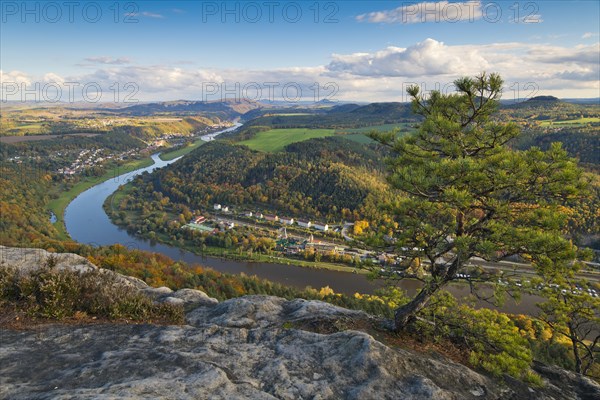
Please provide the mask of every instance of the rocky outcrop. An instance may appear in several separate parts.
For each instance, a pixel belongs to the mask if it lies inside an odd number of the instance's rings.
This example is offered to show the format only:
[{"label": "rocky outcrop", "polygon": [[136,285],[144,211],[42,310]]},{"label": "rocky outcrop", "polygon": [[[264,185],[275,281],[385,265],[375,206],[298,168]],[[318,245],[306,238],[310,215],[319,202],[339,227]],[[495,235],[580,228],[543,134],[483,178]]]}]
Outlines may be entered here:
[{"label": "rocky outcrop", "polygon": [[[124,279],[133,286],[148,293],[157,300],[186,304],[187,325],[169,326],[110,324],[80,326],[66,325],[50,325],[27,331],[2,330],[1,335],[0,362],[0,399],[106,399],[123,398],[146,399],[479,399],[577,399],[600,394],[597,385],[591,383],[582,391],[572,383],[581,378],[564,374],[557,380],[566,390],[536,390],[517,384],[507,386],[435,354],[429,355],[388,347],[362,331],[344,330],[325,335],[304,329],[316,323],[341,327],[345,322],[368,319],[364,313],[344,309],[322,302],[297,299],[291,301],[271,296],[247,296],[218,303],[200,291],[186,290],[172,291],[168,288],[150,289],[142,281]],[[73,256],[73,263],[60,265],[66,269],[78,265],[94,268]],[[10,262],[6,248],[0,248],[4,262]],[[34,268],[30,263],[22,262],[20,267]]]}]

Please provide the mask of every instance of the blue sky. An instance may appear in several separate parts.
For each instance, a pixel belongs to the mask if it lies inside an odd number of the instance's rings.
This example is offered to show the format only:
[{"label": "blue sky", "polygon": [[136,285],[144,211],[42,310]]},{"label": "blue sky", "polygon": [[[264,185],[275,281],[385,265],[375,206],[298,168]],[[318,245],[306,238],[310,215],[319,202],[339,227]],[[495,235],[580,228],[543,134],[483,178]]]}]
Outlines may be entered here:
[{"label": "blue sky", "polygon": [[[136,97],[142,100],[206,99],[206,84],[228,85],[273,82],[298,85],[306,98],[310,85],[334,83],[338,89],[331,100],[402,101],[404,85],[420,82],[427,88],[446,85],[460,75],[471,75],[483,70],[500,72],[507,83],[506,92],[511,96],[532,92],[568,97],[599,97],[599,4],[594,1],[511,1],[505,2],[475,1],[452,2],[274,1],[207,2],[191,1],[79,1],[72,9],[63,2],[19,2],[3,1],[0,42],[2,83],[22,82],[31,85],[53,82],[97,82],[106,91],[111,84],[134,82],[139,88]],[[275,98],[283,94],[275,89]]]}]

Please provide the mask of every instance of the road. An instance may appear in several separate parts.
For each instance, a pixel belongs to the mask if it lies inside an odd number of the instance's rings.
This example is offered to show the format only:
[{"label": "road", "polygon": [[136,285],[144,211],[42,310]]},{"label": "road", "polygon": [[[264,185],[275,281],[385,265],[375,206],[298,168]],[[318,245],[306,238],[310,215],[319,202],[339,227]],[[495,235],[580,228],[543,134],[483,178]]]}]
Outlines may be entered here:
[{"label": "road", "polygon": [[[477,257],[471,259],[470,265],[475,266],[479,266],[489,270],[501,270],[505,272],[514,272],[523,275],[535,275],[536,271],[531,264],[506,261],[494,262],[489,262]],[[270,227],[256,224],[221,215],[215,215],[214,220],[232,223],[236,225],[249,227],[255,229],[266,229],[277,233],[281,228]],[[592,281],[600,281],[600,272],[592,272],[584,271],[577,274],[577,276]],[[353,238],[348,235],[348,230],[354,223],[344,223],[341,233],[345,240],[349,242],[356,242]],[[334,242],[319,239],[319,242],[328,245],[341,247],[344,251],[349,248]],[[303,240],[309,239],[308,237],[293,233],[288,233],[288,237]],[[373,256],[377,255],[377,251],[363,251],[362,254],[369,254]]]}]

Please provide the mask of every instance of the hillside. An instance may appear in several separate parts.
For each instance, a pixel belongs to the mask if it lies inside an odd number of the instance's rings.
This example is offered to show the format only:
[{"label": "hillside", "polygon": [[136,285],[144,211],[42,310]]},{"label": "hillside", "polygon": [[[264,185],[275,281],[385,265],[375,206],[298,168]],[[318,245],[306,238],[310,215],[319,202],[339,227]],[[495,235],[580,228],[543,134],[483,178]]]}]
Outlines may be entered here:
[{"label": "hillside", "polygon": [[228,119],[237,117],[250,111],[259,108],[265,107],[260,103],[243,99],[236,100],[210,101],[192,101],[184,100],[168,102],[142,104],[133,106],[118,110],[121,114],[140,116],[163,114],[175,114],[179,115],[186,114],[199,114],[203,113],[221,115]]},{"label": "hillside", "polygon": [[354,128],[376,125],[380,125],[404,122],[412,122],[416,121],[415,116],[412,112],[410,104],[404,103],[373,103],[363,106],[359,106],[355,104],[349,104],[336,106],[305,114],[284,114],[278,115],[272,113],[260,116],[256,116],[256,112],[252,114],[253,119],[248,122],[244,127],[261,126],[267,126],[271,128]]},{"label": "hillside", "polygon": [[[270,296],[247,296],[220,302],[196,290],[185,289],[174,292],[167,288],[150,288],[137,279],[106,271],[127,286],[129,291],[142,293],[160,303],[184,306],[186,311],[184,325],[169,325],[97,323],[43,324],[17,330],[4,326],[0,329],[3,350],[0,354],[0,397],[13,399],[98,398],[257,399],[448,399],[591,399],[600,396],[600,386],[591,381],[560,369],[541,365],[534,367],[544,380],[544,388],[532,388],[513,379],[501,382],[470,369],[435,352],[421,352],[387,344],[375,338],[377,331],[364,332],[374,322],[363,312],[349,310],[318,301],[291,300]],[[39,271],[39,263],[51,255],[43,250],[0,247],[1,264],[15,267],[25,275]],[[97,269],[88,260],[74,254],[58,254],[55,268],[67,271],[80,271]]]},{"label": "hillside", "polygon": [[153,196],[146,195],[155,191],[161,193],[175,203],[182,203],[193,209],[200,209],[212,206],[213,201],[241,207],[251,207],[258,204],[300,216],[304,215],[338,219],[342,216],[343,209],[363,213],[372,208],[375,200],[385,198],[387,190],[382,176],[383,166],[380,153],[374,145],[368,146],[346,140],[341,137],[327,137],[288,145],[282,153],[265,153],[251,150],[247,147],[219,142],[211,142],[193,151],[190,155],[150,176],[142,177],[136,180],[133,203],[143,199],[154,200]]}]

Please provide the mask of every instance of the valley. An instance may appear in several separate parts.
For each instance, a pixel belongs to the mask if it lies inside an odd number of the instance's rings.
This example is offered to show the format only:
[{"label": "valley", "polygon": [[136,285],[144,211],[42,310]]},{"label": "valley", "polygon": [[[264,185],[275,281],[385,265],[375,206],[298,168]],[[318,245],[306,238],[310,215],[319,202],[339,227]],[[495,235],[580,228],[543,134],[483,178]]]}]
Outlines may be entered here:
[{"label": "valley", "polygon": [[[118,131],[83,138],[55,139],[14,144],[20,148],[10,149],[3,168],[37,165],[37,174],[21,178],[24,185],[37,178],[47,190],[39,199],[44,206],[26,210],[23,214],[47,210],[55,216],[51,224],[46,211],[40,214],[38,233],[17,233],[23,240],[43,233],[53,248],[74,248],[70,241],[75,240],[83,245],[80,251],[95,253],[107,246],[121,245],[125,253],[144,251],[161,254],[177,263],[200,264],[225,274],[250,275],[295,288],[358,298],[377,296],[391,284],[411,296],[415,295],[428,275],[429,260],[414,257],[412,250],[397,247],[394,237],[398,226],[389,210],[401,194],[393,189],[385,178],[386,160],[392,153],[377,141],[377,135],[389,132],[395,139],[414,134],[420,120],[342,128],[322,122],[323,109],[313,113],[280,113],[272,125],[258,125],[254,119],[242,119],[242,124],[224,120],[189,136],[170,135],[163,137],[124,134]],[[497,263],[474,258],[447,290],[456,298],[479,309],[491,308],[502,312],[537,316],[542,293],[550,287],[540,282],[534,269],[523,259]],[[573,203],[573,224],[581,233],[581,238],[594,238],[596,197],[584,209]],[[599,274],[595,263],[591,263],[576,276],[587,283],[572,287],[574,292],[597,296],[600,292]],[[510,299],[501,305],[492,305],[481,299],[475,300],[472,294],[473,283],[484,280],[493,284],[478,285],[477,296],[489,296],[496,285],[510,292],[520,292],[519,301]],[[90,149],[70,153],[62,146],[62,158],[42,159],[36,154],[53,154],[63,141],[73,141]],[[82,154],[99,154],[103,142],[109,146],[103,151],[127,155],[86,163]],[[578,121],[577,132],[593,131],[594,120]],[[324,127],[294,127],[311,124],[309,117]],[[85,168],[73,167],[76,156]],[[590,162],[589,175],[594,176],[594,164]],[[25,157],[14,155],[26,148]],[[56,170],[41,173],[48,165]]]},{"label": "valley", "polygon": [[346,1],[284,2],[196,1],[84,2],[0,1],[0,338],[0,399],[90,399],[439,400],[574,400],[600,399],[600,19],[600,2],[493,2],[474,0],[391,2]]}]

